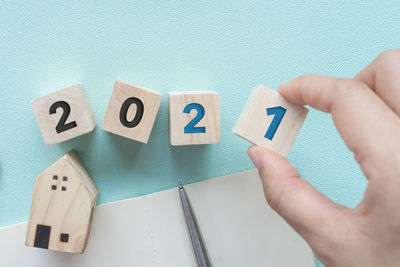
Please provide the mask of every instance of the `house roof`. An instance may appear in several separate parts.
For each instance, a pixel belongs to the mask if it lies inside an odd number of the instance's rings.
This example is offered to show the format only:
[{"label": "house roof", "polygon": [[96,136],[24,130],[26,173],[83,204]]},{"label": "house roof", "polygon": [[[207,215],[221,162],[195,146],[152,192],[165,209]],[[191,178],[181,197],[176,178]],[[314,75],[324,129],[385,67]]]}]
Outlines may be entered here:
[{"label": "house roof", "polygon": [[87,190],[92,199],[98,198],[97,197],[98,191],[96,186],[85,168],[74,151],[72,150],[71,150],[54,163],[38,176],[38,180],[36,182],[40,179],[44,177],[47,177],[47,172],[52,169],[55,168],[61,164],[62,165],[69,164],[76,173],[78,175],[74,176],[74,177],[79,179],[80,181]]}]

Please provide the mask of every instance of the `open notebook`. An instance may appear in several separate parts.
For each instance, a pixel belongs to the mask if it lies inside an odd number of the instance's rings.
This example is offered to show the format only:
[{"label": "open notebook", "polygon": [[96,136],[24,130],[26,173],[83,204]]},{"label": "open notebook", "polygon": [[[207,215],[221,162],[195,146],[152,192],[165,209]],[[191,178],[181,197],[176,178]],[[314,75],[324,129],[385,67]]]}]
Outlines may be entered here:
[{"label": "open notebook", "polygon": [[[106,204],[98,206],[95,212],[91,235],[84,254],[69,254],[24,246],[26,230],[26,222],[0,229],[0,267],[56,267],[72,266],[76,267],[91,266],[101,267],[116,266],[159,266],[184,267],[197,266],[192,248],[177,189],[172,189],[140,197]],[[244,172],[204,181],[185,186],[203,236],[211,262],[213,266],[247,266],[306,267],[315,266],[312,250],[265,202],[257,172],[252,170]]]}]

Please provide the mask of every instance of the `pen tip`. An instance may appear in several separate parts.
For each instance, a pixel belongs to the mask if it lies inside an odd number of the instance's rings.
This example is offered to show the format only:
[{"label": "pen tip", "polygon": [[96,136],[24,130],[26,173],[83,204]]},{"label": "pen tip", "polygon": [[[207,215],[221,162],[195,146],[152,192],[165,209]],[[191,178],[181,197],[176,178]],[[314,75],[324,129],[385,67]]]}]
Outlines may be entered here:
[{"label": "pen tip", "polygon": [[178,187],[179,189],[183,189],[183,188],[182,184],[179,184]]}]

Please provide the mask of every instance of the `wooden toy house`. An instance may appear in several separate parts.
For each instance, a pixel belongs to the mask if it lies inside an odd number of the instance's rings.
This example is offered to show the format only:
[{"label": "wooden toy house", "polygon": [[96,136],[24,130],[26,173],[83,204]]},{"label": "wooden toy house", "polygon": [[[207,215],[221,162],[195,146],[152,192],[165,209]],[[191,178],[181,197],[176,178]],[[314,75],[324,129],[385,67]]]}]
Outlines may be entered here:
[{"label": "wooden toy house", "polygon": [[89,236],[93,211],[96,205],[98,193],[96,186],[88,173],[74,152],[70,151],[53,164],[37,177],[34,187],[26,238],[26,245],[29,246],[65,252],[78,253],[83,253]]}]

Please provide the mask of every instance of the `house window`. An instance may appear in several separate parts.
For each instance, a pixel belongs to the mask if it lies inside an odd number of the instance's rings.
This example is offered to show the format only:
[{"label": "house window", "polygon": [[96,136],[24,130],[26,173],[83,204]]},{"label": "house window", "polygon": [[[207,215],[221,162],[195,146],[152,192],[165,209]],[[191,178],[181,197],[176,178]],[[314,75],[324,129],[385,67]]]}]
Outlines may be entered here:
[{"label": "house window", "polygon": [[51,190],[57,190],[57,186],[56,185],[52,185],[51,188]]},{"label": "house window", "polygon": [[60,241],[63,242],[67,243],[69,239],[69,234],[63,233],[61,233],[60,236]]},{"label": "house window", "polygon": [[62,191],[66,191],[66,186],[62,186],[61,189]]},{"label": "house window", "polygon": [[58,180],[58,176],[57,175],[53,175],[53,180]]},{"label": "house window", "polygon": [[63,181],[68,181],[68,177],[64,176],[63,177]]}]

